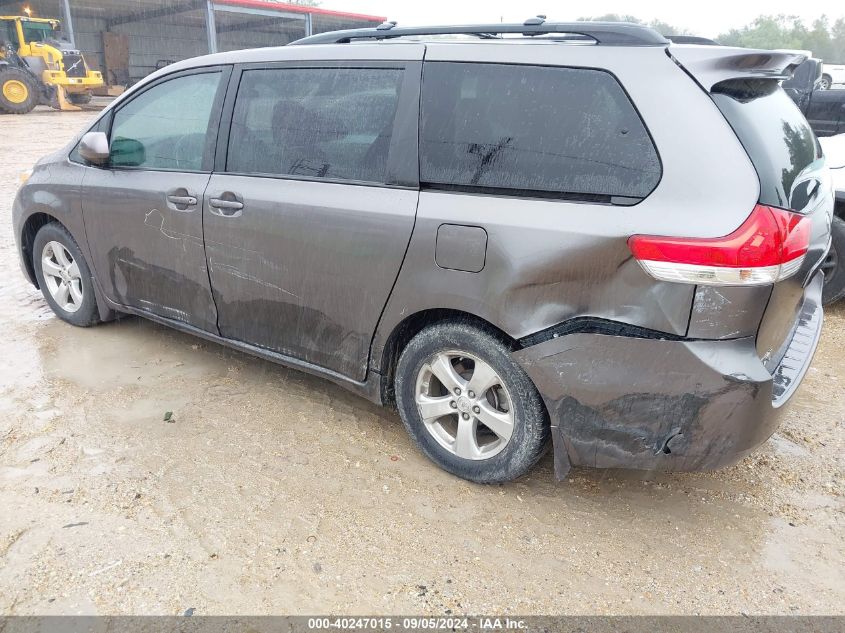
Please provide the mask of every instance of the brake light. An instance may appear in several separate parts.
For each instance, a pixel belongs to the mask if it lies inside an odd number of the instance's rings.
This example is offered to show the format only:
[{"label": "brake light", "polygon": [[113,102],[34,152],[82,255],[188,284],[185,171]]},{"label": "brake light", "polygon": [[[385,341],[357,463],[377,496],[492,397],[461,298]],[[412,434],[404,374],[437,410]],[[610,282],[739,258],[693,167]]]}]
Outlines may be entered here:
[{"label": "brake light", "polygon": [[657,279],[675,282],[708,285],[766,285],[788,278],[799,270],[809,247],[810,235],[810,219],[793,212],[758,204],[744,223],[729,235],[717,238],[681,238],[641,235],[634,235],[628,239],[629,248],[644,270]]}]

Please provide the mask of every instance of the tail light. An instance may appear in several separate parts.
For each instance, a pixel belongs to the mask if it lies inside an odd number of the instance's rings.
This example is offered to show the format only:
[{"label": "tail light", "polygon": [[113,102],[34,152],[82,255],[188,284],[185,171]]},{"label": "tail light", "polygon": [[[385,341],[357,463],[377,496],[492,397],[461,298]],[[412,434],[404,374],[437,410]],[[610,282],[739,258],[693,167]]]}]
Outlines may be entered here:
[{"label": "tail light", "polygon": [[637,235],[630,237],[628,241],[629,248],[644,270],[658,280],[707,285],[766,285],[788,278],[799,270],[809,247],[810,235],[810,219],[793,212],[758,204],[744,223],[732,233],[724,237],[703,239]]}]

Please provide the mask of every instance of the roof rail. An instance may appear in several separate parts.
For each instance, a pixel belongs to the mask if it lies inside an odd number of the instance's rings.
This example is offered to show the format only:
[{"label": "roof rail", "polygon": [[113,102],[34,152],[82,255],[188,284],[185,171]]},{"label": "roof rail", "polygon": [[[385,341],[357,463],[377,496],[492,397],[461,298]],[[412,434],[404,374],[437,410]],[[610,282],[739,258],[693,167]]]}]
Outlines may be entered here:
[{"label": "roof rail", "polygon": [[558,34],[572,36],[577,40],[589,39],[600,45],[611,46],[667,46],[670,42],[656,31],[643,25],[625,22],[612,22],[584,21],[564,23],[551,23],[545,21],[545,15],[528,19],[524,24],[489,24],[430,27],[398,27],[395,22],[385,22],[377,27],[334,31],[319,34],[303,38],[290,43],[291,45],[336,44],[349,43],[356,40],[382,40],[413,36],[446,35],[472,35],[486,39],[500,37],[505,34],[520,34],[526,37]]}]

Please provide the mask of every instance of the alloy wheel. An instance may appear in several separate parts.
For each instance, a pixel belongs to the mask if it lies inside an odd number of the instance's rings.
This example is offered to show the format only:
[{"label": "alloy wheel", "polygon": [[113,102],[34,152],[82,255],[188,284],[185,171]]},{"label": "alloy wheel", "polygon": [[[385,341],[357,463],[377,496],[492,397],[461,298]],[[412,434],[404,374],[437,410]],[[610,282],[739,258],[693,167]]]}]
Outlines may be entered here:
[{"label": "alloy wheel", "polygon": [[80,308],[83,300],[83,284],[78,265],[66,247],[57,241],[51,241],[46,243],[42,251],[41,264],[44,280],[47,290],[60,308],[69,313],[74,313]]},{"label": "alloy wheel", "polygon": [[422,420],[427,431],[440,445],[453,454],[464,459],[479,460],[490,458],[502,451],[508,443],[514,431],[514,417],[511,397],[502,379],[489,364],[462,351],[444,351],[436,354],[425,363],[419,372],[416,383],[415,400]]}]

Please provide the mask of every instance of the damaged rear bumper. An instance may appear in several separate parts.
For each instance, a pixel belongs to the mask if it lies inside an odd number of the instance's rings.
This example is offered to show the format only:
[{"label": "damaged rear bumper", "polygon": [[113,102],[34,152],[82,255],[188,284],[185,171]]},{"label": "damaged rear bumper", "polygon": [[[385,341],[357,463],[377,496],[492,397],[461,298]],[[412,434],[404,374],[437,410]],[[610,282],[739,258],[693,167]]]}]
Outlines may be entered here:
[{"label": "damaged rear bumper", "polygon": [[[813,280],[806,289],[805,299],[791,337],[796,342],[771,374],[757,355],[754,337],[725,340],[669,340],[588,333],[567,334],[515,352],[516,359],[532,379],[544,399],[551,418],[556,476],[563,478],[571,465],[595,467],[675,471],[706,470],[733,464],[769,438],[778,426],[785,402],[794,391],[808,367],[817,344],[822,321],[821,280]],[[784,377],[789,381],[788,389],[783,389]]]}]

